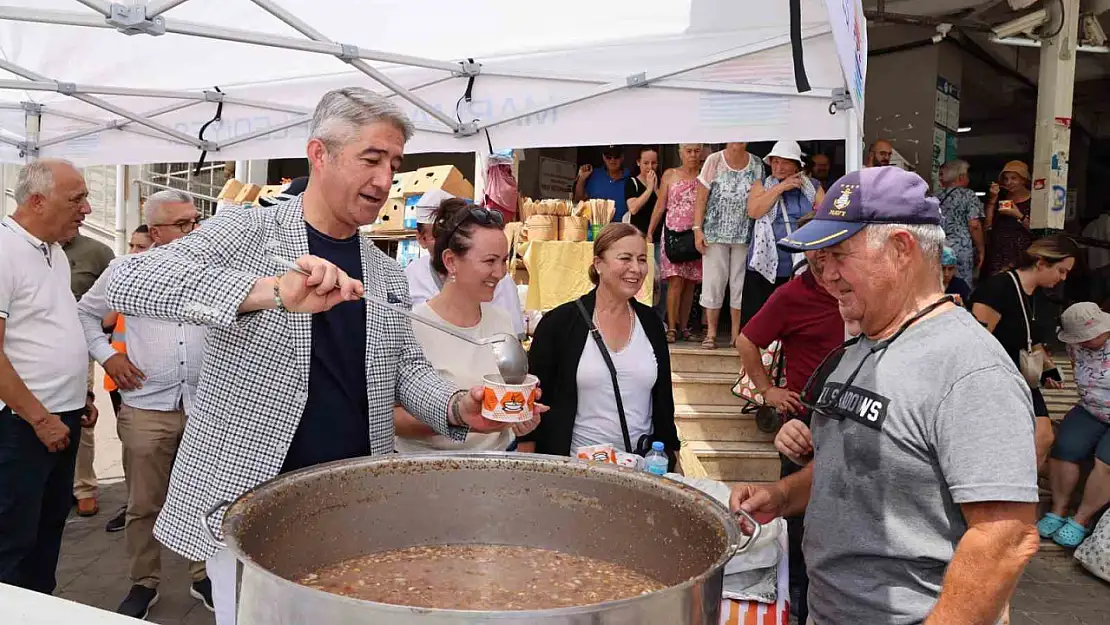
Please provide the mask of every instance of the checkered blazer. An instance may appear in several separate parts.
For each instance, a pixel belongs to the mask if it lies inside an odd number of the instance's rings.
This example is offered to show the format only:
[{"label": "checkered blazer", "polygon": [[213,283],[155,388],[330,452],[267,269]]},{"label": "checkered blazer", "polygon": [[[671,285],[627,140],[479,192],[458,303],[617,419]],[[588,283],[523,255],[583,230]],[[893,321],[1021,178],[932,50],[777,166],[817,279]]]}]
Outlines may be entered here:
[{"label": "checkered blazer", "polygon": [[[270,256],[295,259],[310,252],[300,197],[268,208],[222,210],[194,233],[173,243],[122,259],[106,291],[110,306],[123,314],[181,321],[210,326],[193,414],[189,417],[174,466],[167,499],[155,526],[155,535],[164,545],[192,560],[205,560],[218,550],[202,527],[202,514],[219,500],[229,501],[278,474],[307,402],[311,348],[311,315],[269,310],[240,314],[236,311],[258,277],[283,273]],[[394,442],[393,407],[396,401],[442,434],[463,440],[466,430],[447,426],[448,401],[457,388],[441,379],[426,360],[412,332],[408,319],[368,304],[365,360],[372,454],[391,454]],[[364,239],[362,253],[364,284],[369,293],[409,305],[407,282],[397,264]],[[222,512],[209,521],[210,528],[220,537]]]}]

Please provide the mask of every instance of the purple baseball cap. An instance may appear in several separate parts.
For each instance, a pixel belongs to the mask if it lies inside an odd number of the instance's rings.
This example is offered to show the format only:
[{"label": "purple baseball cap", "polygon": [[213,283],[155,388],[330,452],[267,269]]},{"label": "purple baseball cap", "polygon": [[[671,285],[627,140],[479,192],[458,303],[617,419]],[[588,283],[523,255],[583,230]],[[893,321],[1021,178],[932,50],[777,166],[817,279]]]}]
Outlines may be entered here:
[{"label": "purple baseball cap", "polygon": [[865,169],[848,173],[833,184],[816,210],[816,218],[777,242],[780,248],[794,252],[812,251],[836,245],[859,233],[866,225],[886,223],[939,225],[941,221],[939,202],[928,194],[929,189],[925,181],[916,174],[894,166]]}]

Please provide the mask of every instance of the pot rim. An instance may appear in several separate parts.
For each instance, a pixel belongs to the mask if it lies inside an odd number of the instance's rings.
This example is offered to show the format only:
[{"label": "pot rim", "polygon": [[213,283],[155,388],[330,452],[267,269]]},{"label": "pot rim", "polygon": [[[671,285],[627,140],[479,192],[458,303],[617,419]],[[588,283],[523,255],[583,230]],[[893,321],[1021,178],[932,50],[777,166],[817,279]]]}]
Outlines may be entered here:
[{"label": "pot rim", "polygon": [[595,613],[600,609],[614,609],[640,601],[644,598],[673,593],[682,593],[705,582],[724,569],[725,564],[735,555],[734,550],[742,533],[728,509],[706,493],[675,480],[663,478],[662,488],[679,492],[702,502],[719,517],[724,527],[725,543],[720,556],[707,570],[678,584],[650,593],[613,601],[542,610],[492,611],[430,608],[383,603],[344,596],[300,584],[275,573],[259,564],[242,550],[233,529],[238,523],[237,510],[249,505],[249,500],[279,487],[293,477],[304,479],[312,475],[326,473],[335,468],[409,462],[454,460],[461,461],[491,461],[499,463],[533,462],[550,465],[573,465],[578,468],[612,474],[660,487],[659,478],[638,470],[609,464],[586,462],[571,457],[513,452],[440,452],[366,457],[334,461],[312,466],[276,476],[237,497],[227,508],[221,524],[226,546],[243,565],[279,583],[290,584],[299,589],[322,594],[345,603],[365,604],[378,611],[415,612],[441,616],[463,616],[482,615],[483,619],[568,616]]}]

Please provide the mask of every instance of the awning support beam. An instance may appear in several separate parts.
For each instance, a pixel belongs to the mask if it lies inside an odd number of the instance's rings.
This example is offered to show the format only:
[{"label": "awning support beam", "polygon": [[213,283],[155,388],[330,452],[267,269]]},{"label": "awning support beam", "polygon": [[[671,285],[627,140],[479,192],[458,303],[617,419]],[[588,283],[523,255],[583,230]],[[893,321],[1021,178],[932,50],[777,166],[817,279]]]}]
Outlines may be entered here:
[{"label": "awning support beam", "polygon": [[[110,121],[91,128],[84,129],[56,136],[40,141],[38,147],[43,148],[102,132],[106,130],[123,129],[123,126],[134,122],[122,119],[114,119]],[[201,103],[196,101],[187,101],[169,105],[141,114],[142,117],[151,118],[190,107]],[[179,141],[175,138],[167,138],[158,134],[158,138],[165,138],[172,141]]]},{"label": "awning support beam", "polygon": [[[185,134],[167,126],[152,121],[116,105],[96,97],[77,93],[66,93],[68,96],[96,107],[126,118],[136,123],[178,139],[199,149],[213,151],[219,148],[213,144]],[[0,68],[26,79],[37,82],[54,82],[59,85],[59,92],[65,93],[62,89],[65,83],[58,83],[42,75],[10,62],[0,59]]]},{"label": "awning support beam", "polygon": [[[347,46],[342,46],[339,58],[394,92],[399,96],[427,113],[454,131],[460,132],[460,124],[381,72],[356,56],[358,50],[349,50]],[[311,39],[318,42],[331,43],[329,39],[309,25],[271,0],[251,0],[258,6],[289,26]]]}]

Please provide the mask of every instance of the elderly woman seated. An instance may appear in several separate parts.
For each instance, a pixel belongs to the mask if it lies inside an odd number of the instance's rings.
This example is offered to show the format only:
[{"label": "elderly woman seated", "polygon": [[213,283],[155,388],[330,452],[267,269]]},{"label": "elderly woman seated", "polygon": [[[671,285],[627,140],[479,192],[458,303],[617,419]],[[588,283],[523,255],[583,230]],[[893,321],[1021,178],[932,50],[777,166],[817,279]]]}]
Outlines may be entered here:
[{"label": "elderly woman seated", "polygon": [[[1051,453],[1050,474],[1052,493],[1052,509],[1037,524],[1039,534],[1065,547],[1077,547],[1088,535],[1098,512],[1110,501],[1110,339],[1110,316],[1093,303],[1083,302],[1069,307],[1062,315],[1058,339],[1066,345],[1073,363],[1080,400],[1064,418]],[[1080,477],[1081,465],[1093,458],[1093,468],[1085,486],[1081,502],[1073,517],[1066,517],[1069,504]]]}]

